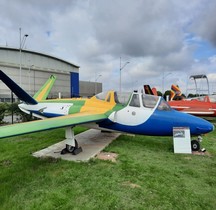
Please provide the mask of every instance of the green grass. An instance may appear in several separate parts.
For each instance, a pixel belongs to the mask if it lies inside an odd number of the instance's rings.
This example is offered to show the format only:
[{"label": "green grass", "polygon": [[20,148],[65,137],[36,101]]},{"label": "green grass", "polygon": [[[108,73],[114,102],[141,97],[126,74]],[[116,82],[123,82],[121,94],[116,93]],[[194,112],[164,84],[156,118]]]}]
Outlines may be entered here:
[{"label": "green grass", "polygon": [[[117,163],[95,159],[85,162],[76,163],[62,160],[49,158],[42,159],[34,158],[31,153],[64,139],[64,129],[49,131],[9,138],[0,140],[0,210],[17,209],[23,210],[42,209],[44,210],[65,209],[133,209],[215,209],[216,203],[215,194],[216,196],[216,131],[205,136],[202,145],[211,156],[186,155],[173,153],[173,145],[171,137],[136,136],[134,137],[122,135],[105,149],[106,151],[118,153]],[[83,131],[81,127],[76,127],[76,133]]]}]

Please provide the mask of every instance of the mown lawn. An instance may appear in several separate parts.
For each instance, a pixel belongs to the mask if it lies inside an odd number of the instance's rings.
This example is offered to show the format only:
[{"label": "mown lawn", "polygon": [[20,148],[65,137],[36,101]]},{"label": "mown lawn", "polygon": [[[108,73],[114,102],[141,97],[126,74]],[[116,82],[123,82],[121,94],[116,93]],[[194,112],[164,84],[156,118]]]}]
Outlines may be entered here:
[{"label": "mown lawn", "polygon": [[[202,144],[207,150],[207,155],[186,155],[173,153],[172,137],[130,136],[122,135],[105,149],[105,151],[114,152],[118,154],[117,162],[94,159],[88,162],[82,162],[78,163],[48,158],[44,159],[39,159],[32,156],[31,153],[64,139],[64,129],[52,130],[54,131],[43,132],[4,139],[0,139],[0,209],[6,210],[11,209],[29,210],[36,209],[50,210],[59,209],[79,209],[83,210],[88,209],[180,209],[215,209],[216,205],[216,131],[205,136]],[[84,129],[80,127],[76,127],[76,133],[80,132]]]}]

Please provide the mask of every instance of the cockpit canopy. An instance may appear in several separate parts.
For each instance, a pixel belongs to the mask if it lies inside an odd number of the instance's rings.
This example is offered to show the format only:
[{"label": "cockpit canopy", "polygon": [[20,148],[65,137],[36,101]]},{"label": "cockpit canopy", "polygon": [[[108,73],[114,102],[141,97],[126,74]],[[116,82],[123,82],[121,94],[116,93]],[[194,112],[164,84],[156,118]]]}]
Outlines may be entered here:
[{"label": "cockpit canopy", "polygon": [[[153,109],[156,105],[158,110],[168,110],[172,109],[170,107],[164,99],[159,96],[150,95],[142,93],[132,92],[134,93],[124,92],[120,92],[122,93],[117,92],[113,92],[114,93],[114,97],[115,103],[124,105],[125,106],[127,105],[133,107],[141,107]],[[102,100],[109,102],[110,102],[111,96],[111,92],[107,93],[103,92],[96,95],[96,97],[97,99]]]},{"label": "cockpit canopy", "polygon": [[162,110],[168,110],[172,109],[170,107],[164,99],[158,96],[151,95],[140,93],[133,93],[133,94],[129,103],[129,106],[137,107],[141,107],[153,109],[157,106],[157,109]]},{"label": "cockpit canopy", "polygon": [[115,103],[125,105],[127,105],[131,96],[131,93],[127,92],[121,92],[121,93],[114,91],[109,91],[111,92],[106,93],[108,92],[102,92],[96,95],[96,97],[97,99],[105,101],[110,102],[112,92],[113,94],[114,92],[114,97]]}]

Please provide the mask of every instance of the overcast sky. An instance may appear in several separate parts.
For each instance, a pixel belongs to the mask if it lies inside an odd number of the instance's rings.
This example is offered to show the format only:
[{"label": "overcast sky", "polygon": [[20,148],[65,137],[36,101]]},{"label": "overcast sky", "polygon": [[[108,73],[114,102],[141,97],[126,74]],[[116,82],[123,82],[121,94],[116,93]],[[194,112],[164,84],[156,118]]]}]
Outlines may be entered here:
[{"label": "overcast sky", "polygon": [[[164,90],[170,89],[171,84],[178,84],[185,92],[187,85],[194,84],[188,80],[190,75],[199,74],[206,74],[210,82],[210,90],[216,92],[216,23],[215,18],[216,4],[216,0],[95,0],[0,0],[0,46],[19,47],[19,28],[22,27],[22,35],[28,34],[25,47],[27,49],[53,55],[73,63],[80,66],[80,80],[103,82],[104,90],[112,89],[119,90],[120,58],[121,56],[122,78],[122,90],[126,90],[141,89],[143,84],[149,84],[162,90],[164,85]],[[124,66],[127,62],[131,62],[125,66]],[[205,86],[206,82],[201,85]]]}]

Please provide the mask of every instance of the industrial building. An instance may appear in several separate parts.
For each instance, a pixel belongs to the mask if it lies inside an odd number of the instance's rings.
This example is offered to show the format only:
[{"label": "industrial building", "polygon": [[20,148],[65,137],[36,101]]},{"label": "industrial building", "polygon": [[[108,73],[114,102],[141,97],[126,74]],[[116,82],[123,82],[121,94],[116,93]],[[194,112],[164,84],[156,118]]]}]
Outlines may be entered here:
[{"label": "industrial building", "polygon": [[[102,91],[102,83],[94,82],[79,81],[79,66],[59,58],[46,54],[38,52],[16,48],[6,47],[0,47],[0,69],[4,72],[21,86],[25,90],[32,96],[37,92],[51,75],[55,75],[57,79],[49,95],[50,98],[55,98],[59,97],[64,98],[77,97],[81,96],[88,97]],[[5,102],[10,101],[11,93],[7,86],[0,82],[0,101]]]}]

